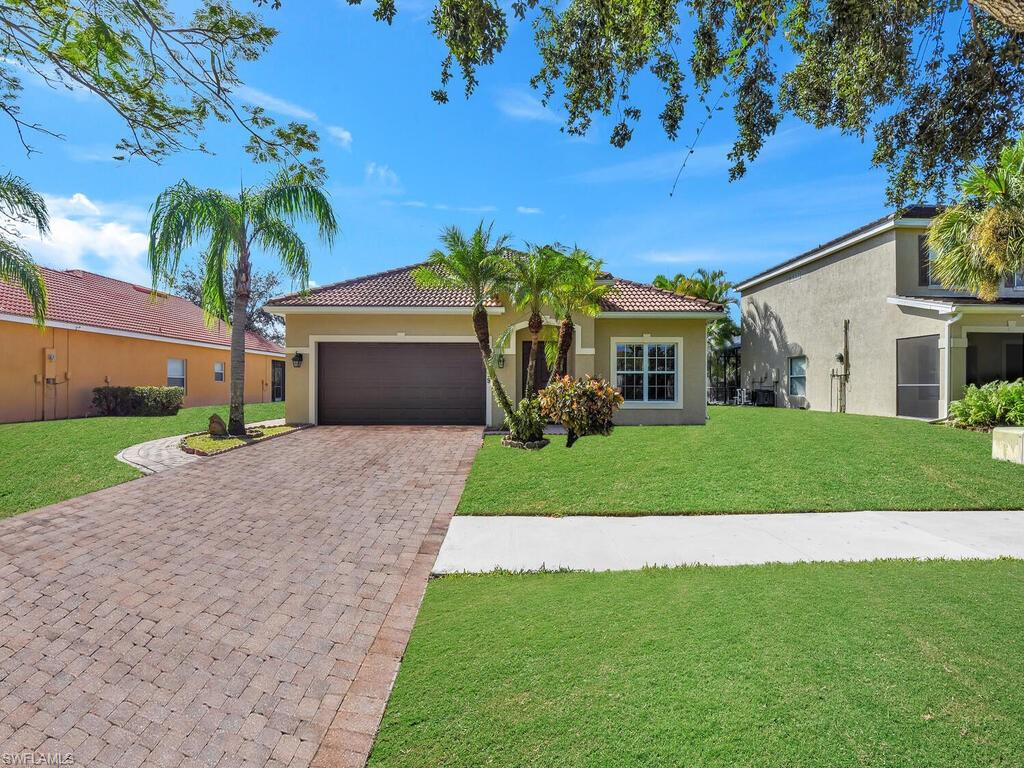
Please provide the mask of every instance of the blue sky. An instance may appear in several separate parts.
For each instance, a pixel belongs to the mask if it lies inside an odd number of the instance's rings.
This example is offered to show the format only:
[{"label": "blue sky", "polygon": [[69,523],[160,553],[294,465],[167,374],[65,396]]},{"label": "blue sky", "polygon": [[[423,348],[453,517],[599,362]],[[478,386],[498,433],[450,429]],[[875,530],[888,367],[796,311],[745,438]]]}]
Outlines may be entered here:
[{"label": "blue sky", "polygon": [[[871,144],[794,122],[784,123],[743,179],[729,183],[726,157],[735,129],[728,110],[715,114],[671,197],[671,184],[704,111],[692,100],[677,143],[667,140],[655,118],[661,106],[656,85],[644,80],[633,90],[645,113],[631,143],[621,150],[608,145],[609,121],[597,120],[587,138],[563,135],[558,111],[543,108],[527,84],[538,65],[529,24],[512,23],[508,45],[495,66],[482,70],[478,90],[468,102],[454,81],[448,106],[431,101],[443,49],[430,34],[426,1],[403,2],[393,27],[373,21],[370,7],[323,1],[310,14],[308,2],[286,0],[283,11],[265,13],[281,33],[267,57],[241,70],[247,86],[241,98],[259,103],[280,119],[304,119],[320,130],[332,199],[342,232],[331,251],[314,243],[313,281],[320,284],[422,260],[436,244],[440,228],[451,223],[470,228],[483,218],[521,241],[578,244],[601,258],[618,275],[647,282],[659,273],[691,272],[698,267],[721,268],[735,281],[885,213],[884,174],[869,167]],[[25,177],[50,200],[54,232],[50,241],[28,243],[41,262],[56,267],[80,267],[145,284],[147,208],[160,190],[184,177],[195,183],[232,189],[262,179],[267,169],[250,164],[240,148],[245,138],[236,126],[212,125],[204,138],[217,154],[180,153],[157,166],[144,161],[116,162],[109,159],[123,127],[94,97],[27,84],[22,113],[66,134],[66,141],[34,137],[39,153],[29,158],[17,151],[13,126],[0,122],[8,150],[2,166]],[[258,254],[258,266],[272,266]]]}]

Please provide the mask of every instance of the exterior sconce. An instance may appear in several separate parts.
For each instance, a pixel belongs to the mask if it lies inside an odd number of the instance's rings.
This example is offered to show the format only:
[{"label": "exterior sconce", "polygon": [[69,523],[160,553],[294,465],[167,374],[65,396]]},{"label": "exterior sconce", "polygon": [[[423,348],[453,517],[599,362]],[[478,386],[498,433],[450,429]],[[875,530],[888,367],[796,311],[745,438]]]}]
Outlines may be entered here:
[{"label": "exterior sconce", "polygon": [[301,352],[296,352],[291,359],[292,364],[294,368],[301,368],[303,360],[303,356]]},{"label": "exterior sconce", "polygon": [[499,369],[503,369],[505,364],[505,357],[503,353],[499,353],[497,360],[497,366]]}]

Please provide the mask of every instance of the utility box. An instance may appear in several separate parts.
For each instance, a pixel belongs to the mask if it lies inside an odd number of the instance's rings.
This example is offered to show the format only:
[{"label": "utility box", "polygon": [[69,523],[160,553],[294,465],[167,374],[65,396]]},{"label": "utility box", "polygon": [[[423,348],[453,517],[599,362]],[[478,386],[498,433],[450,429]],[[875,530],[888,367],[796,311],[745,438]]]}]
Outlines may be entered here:
[{"label": "utility box", "polygon": [[55,348],[44,348],[44,380],[48,383],[55,383],[57,374],[57,354]]},{"label": "utility box", "polygon": [[1008,461],[1024,465],[1024,428],[1016,427],[999,427],[992,430],[992,459]]}]

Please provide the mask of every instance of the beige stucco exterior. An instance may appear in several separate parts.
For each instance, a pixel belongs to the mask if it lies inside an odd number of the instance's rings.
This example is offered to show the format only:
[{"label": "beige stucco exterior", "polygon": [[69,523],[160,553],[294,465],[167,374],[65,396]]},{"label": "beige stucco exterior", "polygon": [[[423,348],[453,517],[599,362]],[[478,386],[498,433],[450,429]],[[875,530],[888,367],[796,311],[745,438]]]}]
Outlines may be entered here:
[{"label": "beige stucco exterior", "polygon": [[[222,404],[229,401],[230,353],[228,347],[218,348],[56,327],[39,328],[27,323],[0,321],[0,422],[8,422],[81,417],[90,414],[93,388],[107,384],[129,386],[167,386],[167,360],[171,358],[186,360],[186,406]],[[271,360],[283,360],[283,355],[246,354],[246,402],[265,402],[271,399]],[[214,363],[224,363],[224,381],[214,381]]]},{"label": "beige stucco exterior", "polygon": [[[1024,323],[1021,312],[992,313],[990,307],[974,307],[948,314],[933,306],[915,306],[899,297],[919,297],[925,301],[959,296],[939,287],[918,286],[918,237],[928,231],[920,222],[895,222],[885,230],[742,290],[742,363],[741,386],[751,389],[773,387],[778,405],[823,410],[837,409],[839,381],[831,375],[843,371],[835,356],[843,350],[843,322],[849,320],[849,377],[846,389],[846,411],[854,413],[892,416],[897,414],[896,339],[937,335],[939,358],[939,417],[945,417],[949,401],[961,397],[966,377],[966,350],[970,333],[980,328],[1022,332],[1009,323]],[[789,357],[806,356],[806,396],[789,395]],[[1005,289],[1004,295],[1021,297],[1024,292]]]},{"label": "beige stucco exterior", "polygon": [[[469,311],[322,311],[304,312],[278,308],[284,314],[286,322],[286,345],[289,356],[299,351],[305,359],[299,369],[289,365],[286,372],[286,415],[289,421],[316,423],[316,345],[321,342],[354,341],[406,343],[451,341],[476,343]],[[663,319],[653,315],[647,318],[579,317],[570,362],[570,372],[579,376],[590,374],[611,380],[610,347],[613,338],[624,337],[654,340],[661,337],[679,340],[682,357],[680,381],[681,404],[670,408],[624,407],[616,417],[616,424],[703,424],[706,418],[705,395],[705,317]],[[510,327],[516,327],[514,341],[506,346],[498,380],[516,402],[522,397],[521,360],[522,342],[529,339],[525,312],[504,312],[489,315],[492,344]],[[492,394],[488,393],[487,424],[495,429],[502,426],[503,414]]]}]

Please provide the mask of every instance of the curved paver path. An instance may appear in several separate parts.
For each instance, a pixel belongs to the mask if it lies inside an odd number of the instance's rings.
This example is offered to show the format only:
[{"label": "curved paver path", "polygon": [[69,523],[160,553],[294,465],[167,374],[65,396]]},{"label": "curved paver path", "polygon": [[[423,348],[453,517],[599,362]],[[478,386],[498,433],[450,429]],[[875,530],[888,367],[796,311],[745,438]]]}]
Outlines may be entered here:
[{"label": "curved paver path", "polygon": [[[187,465],[205,457],[186,453],[180,449],[179,444],[184,435],[178,435],[145,442],[123,449],[115,456],[118,460],[130,465],[147,475]],[[247,427],[268,426],[279,426],[285,423],[285,419],[275,419],[248,424]]]},{"label": "curved paver path", "polygon": [[363,764],[372,743],[430,571],[481,438],[479,428],[321,427],[302,431],[0,521],[0,753],[70,753],[80,766],[343,766]]}]

